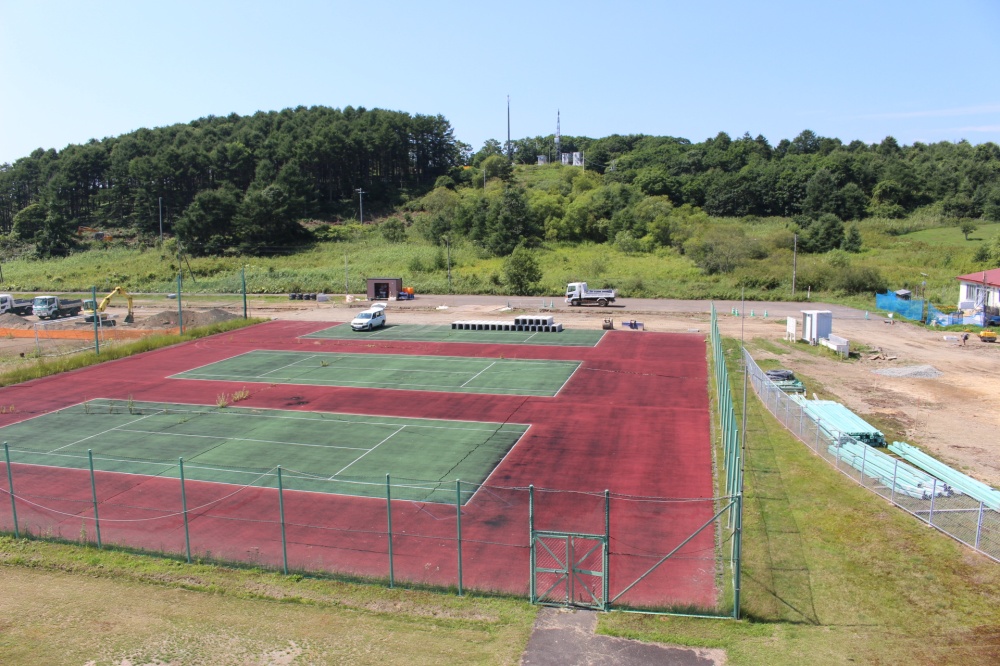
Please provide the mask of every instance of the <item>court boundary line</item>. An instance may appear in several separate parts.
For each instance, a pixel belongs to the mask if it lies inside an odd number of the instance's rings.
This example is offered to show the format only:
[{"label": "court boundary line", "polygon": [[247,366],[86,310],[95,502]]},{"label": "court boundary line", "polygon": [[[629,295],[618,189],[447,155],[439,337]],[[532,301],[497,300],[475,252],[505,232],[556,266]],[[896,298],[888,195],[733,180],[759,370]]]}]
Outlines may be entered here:
[{"label": "court boundary line", "polygon": [[[474,341],[470,340],[433,340],[410,337],[402,337],[395,339],[381,338],[389,342],[425,342],[439,344],[473,344],[524,345],[534,347],[554,347],[595,349],[605,337],[607,331],[600,331],[600,335],[592,345],[570,344],[531,344],[526,342],[540,332],[536,331],[523,340],[515,342],[503,342],[491,340]],[[298,336],[300,339],[337,341],[352,339],[348,337],[330,337],[318,335],[324,331],[350,325],[349,323],[341,322],[320,330]],[[443,327],[446,325],[416,324],[395,324],[388,327],[382,327],[378,332],[368,332],[373,336],[400,326],[439,326]],[[588,331],[594,329],[563,329],[575,331]],[[517,331],[483,331],[487,333],[496,332],[500,333]]]},{"label": "court boundary line", "polygon": [[[357,380],[346,383],[327,383],[316,380],[294,381],[290,378],[274,382],[278,384],[367,389],[446,392],[554,398],[583,365],[583,360],[541,359],[511,359],[488,357],[378,354],[366,354],[362,352],[302,352],[291,350],[256,350],[215,362],[222,363],[249,354],[282,357],[290,355],[304,355],[301,359],[258,375],[235,378],[228,375],[196,372],[215,364],[208,364],[167,377],[183,381],[214,381],[266,383],[270,374],[296,365],[302,362],[328,355],[341,358],[380,357],[430,359],[448,362],[493,361],[461,385],[438,385],[432,384],[398,383],[388,386],[383,382],[368,382]],[[548,365],[563,368],[571,364],[575,366],[564,382],[551,393],[532,389],[520,389],[486,386],[464,390],[471,381],[502,361],[506,364],[523,364],[527,367],[539,368]],[[400,369],[401,373],[449,374],[447,370]],[[381,370],[377,367],[361,367],[350,370]]]}]

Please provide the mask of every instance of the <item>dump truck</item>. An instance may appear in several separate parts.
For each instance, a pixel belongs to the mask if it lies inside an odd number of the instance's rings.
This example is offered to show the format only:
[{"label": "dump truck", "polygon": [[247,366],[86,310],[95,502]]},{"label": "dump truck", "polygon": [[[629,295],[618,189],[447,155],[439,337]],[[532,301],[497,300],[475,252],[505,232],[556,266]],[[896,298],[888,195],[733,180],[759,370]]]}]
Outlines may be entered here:
[{"label": "dump truck", "polygon": [[566,291],[565,302],[573,306],[577,306],[585,304],[595,304],[601,306],[606,306],[616,301],[616,291],[613,289],[606,289],[590,290],[586,282],[572,282],[567,285]]},{"label": "dump truck", "polygon": [[100,322],[104,325],[116,326],[116,321],[105,313],[106,308],[113,298],[117,295],[123,296],[126,300],[127,304],[127,313],[124,319],[125,324],[134,322],[133,300],[132,296],[119,285],[109,293],[95,306],[95,299],[85,299],[83,302],[83,309],[86,322],[93,322],[96,315],[100,318]]},{"label": "dump truck", "polygon": [[33,302],[32,313],[40,319],[53,319],[68,316],[75,316],[79,314],[82,308],[83,304],[82,299],[68,299],[64,297],[49,295],[41,295],[34,298]]},{"label": "dump truck", "polygon": [[19,299],[10,294],[0,294],[0,314],[10,312],[17,315],[28,315],[32,314],[33,303],[33,299]]}]

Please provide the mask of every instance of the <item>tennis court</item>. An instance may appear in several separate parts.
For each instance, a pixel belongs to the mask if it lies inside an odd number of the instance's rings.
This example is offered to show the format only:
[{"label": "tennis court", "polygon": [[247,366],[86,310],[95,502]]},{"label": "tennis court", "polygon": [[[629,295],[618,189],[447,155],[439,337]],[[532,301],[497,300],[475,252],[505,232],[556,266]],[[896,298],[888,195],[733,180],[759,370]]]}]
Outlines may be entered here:
[{"label": "tennis court", "polygon": [[329,339],[364,339],[373,338],[382,340],[428,342],[456,342],[480,344],[507,344],[575,347],[595,347],[602,338],[605,331],[569,329],[558,332],[498,331],[480,331],[452,329],[449,325],[386,325],[374,331],[366,332],[353,331],[349,324],[342,324],[306,335],[305,338]]},{"label": "tennis court", "polygon": [[[527,425],[438,420],[96,399],[0,429],[0,437],[10,445],[12,462],[88,469],[88,450],[92,450],[95,470],[177,478],[179,466],[171,462],[183,457],[186,479],[273,488],[277,486],[277,466],[281,464],[284,488],[343,495],[384,497],[386,473],[392,474],[397,498],[455,504],[455,480],[482,483],[527,429]],[[463,503],[469,499],[473,489],[463,492]]]},{"label": "tennis court", "polygon": [[551,397],[555,396],[581,364],[577,361],[490,358],[318,352],[270,351],[256,350],[175,375],[175,379],[215,380],[367,388]]}]

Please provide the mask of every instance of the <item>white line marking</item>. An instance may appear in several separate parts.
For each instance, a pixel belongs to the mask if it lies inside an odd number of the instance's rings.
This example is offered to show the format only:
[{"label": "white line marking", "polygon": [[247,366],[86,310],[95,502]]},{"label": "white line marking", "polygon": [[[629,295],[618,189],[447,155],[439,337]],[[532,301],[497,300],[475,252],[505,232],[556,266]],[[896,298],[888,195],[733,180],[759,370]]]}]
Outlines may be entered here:
[{"label": "white line marking", "polygon": [[155,413],[153,414],[146,415],[124,424],[106,430],[70,443],[52,450],[47,453],[51,454],[61,450],[81,443],[94,438],[102,436],[115,430],[119,430],[122,426],[129,425],[145,419],[155,415]]},{"label": "white line marking", "polygon": [[256,376],[263,377],[273,373],[296,365],[302,362],[307,361],[316,357],[315,355],[311,355],[301,358],[293,362],[264,373]]},{"label": "white line marking", "polygon": [[406,428],[405,424],[399,428],[380,442],[360,456],[343,468],[330,477],[332,479],[340,474],[387,441]]},{"label": "white line marking", "polygon": [[365,451],[370,450],[363,447],[354,447],[297,442],[277,440],[268,440],[238,437],[226,436],[205,435],[185,433],[154,431],[147,431],[122,428],[118,428],[117,431],[158,436],[215,439],[238,442],[248,442],[323,448],[330,449],[340,449]]},{"label": "white line marking", "polygon": [[485,372],[494,366],[498,361],[494,361],[485,367],[479,372],[457,388],[464,388],[471,382],[477,378]]}]

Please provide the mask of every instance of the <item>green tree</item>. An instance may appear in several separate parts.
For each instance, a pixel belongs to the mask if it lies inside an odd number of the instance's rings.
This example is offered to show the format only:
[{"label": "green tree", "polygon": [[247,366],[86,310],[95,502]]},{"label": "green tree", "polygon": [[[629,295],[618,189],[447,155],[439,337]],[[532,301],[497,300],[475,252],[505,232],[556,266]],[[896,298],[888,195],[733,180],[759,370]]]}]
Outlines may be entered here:
[{"label": "green tree", "polygon": [[532,252],[522,245],[518,245],[504,261],[502,270],[505,284],[511,293],[517,295],[530,295],[534,293],[542,276],[542,271]]},{"label": "green tree", "polygon": [[12,232],[14,236],[24,241],[31,242],[44,227],[46,219],[48,215],[48,209],[46,205],[41,203],[33,203],[22,209],[14,216]]},{"label": "green tree", "polygon": [[287,194],[280,186],[272,185],[260,190],[252,190],[246,194],[234,219],[234,231],[239,238],[242,251],[255,254],[287,250],[290,246],[301,242],[305,238],[304,230],[291,215]]},{"label": "green tree", "polygon": [[802,209],[804,213],[815,218],[824,213],[831,213],[836,214],[842,207],[842,202],[840,196],[840,191],[831,173],[825,169],[819,169],[809,180],[806,185],[806,196],[802,204]]},{"label": "green tree", "polygon": [[520,188],[507,187],[501,196],[491,201],[486,217],[484,235],[480,240],[484,248],[495,256],[505,256],[511,253],[518,244],[537,240],[541,234],[541,229],[529,210],[524,192]]},{"label": "green tree", "polygon": [[192,202],[176,222],[174,227],[178,237],[192,254],[201,255],[219,253],[227,247],[231,240],[233,229],[233,221],[240,204],[240,194],[232,184],[226,183],[221,187],[213,190],[205,190],[197,194]]},{"label": "green tree", "polygon": [[861,235],[857,227],[852,225],[845,236],[841,246],[842,249],[848,252],[857,253],[861,251],[862,247],[862,240]]},{"label": "green tree", "polygon": [[968,241],[969,239],[969,235],[977,230],[978,228],[977,224],[973,220],[969,219],[966,219],[961,221],[959,226],[965,240]]},{"label": "green tree", "polygon": [[803,250],[815,253],[824,253],[830,250],[841,247],[845,239],[843,222],[835,215],[826,212],[806,228],[803,235]]},{"label": "green tree", "polygon": [[498,178],[506,182],[511,180],[513,176],[513,167],[509,160],[505,157],[500,155],[494,155],[485,159],[482,163],[482,168],[484,171],[487,179]]},{"label": "green tree", "polygon": [[406,227],[402,220],[396,217],[391,217],[379,225],[379,230],[385,240],[391,243],[400,243],[406,240]]},{"label": "green tree", "polygon": [[55,207],[50,205],[47,215],[40,230],[35,237],[35,253],[38,258],[51,258],[68,256],[74,244],[74,239],[68,219]]}]

